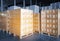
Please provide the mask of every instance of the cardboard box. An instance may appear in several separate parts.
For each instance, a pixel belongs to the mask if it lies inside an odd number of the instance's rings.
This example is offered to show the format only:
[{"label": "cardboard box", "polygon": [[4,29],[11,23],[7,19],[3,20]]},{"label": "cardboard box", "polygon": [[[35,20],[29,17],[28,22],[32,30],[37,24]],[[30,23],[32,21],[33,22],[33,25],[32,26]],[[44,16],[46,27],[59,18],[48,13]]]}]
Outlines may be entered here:
[{"label": "cardboard box", "polygon": [[25,37],[33,34],[33,11],[32,10],[22,9],[18,9],[14,10],[8,10],[7,12],[8,16],[11,16],[9,17],[8,18],[9,21],[8,22],[9,26],[8,24],[8,30],[9,32],[14,34],[14,36],[19,36],[17,37],[24,38]]},{"label": "cardboard box", "polygon": [[38,13],[34,13],[33,16],[33,27],[34,33],[37,33],[35,32],[40,33],[40,14]]},{"label": "cardboard box", "polygon": [[32,6],[27,6],[26,9],[28,9],[33,10],[34,13],[39,13],[39,6],[35,5],[30,5]]},{"label": "cardboard box", "polygon": [[41,12],[41,33],[46,33],[46,12],[47,11],[43,10]]},{"label": "cardboard box", "polygon": [[7,22],[6,17],[6,13],[4,12],[5,13],[0,13],[0,30],[6,31],[6,26],[7,28],[6,24],[6,20]]},{"label": "cardboard box", "polygon": [[60,23],[59,20],[60,22],[60,17],[58,16],[60,16],[59,12],[60,14],[60,9],[55,9],[51,10],[45,10],[41,11],[41,31],[42,33],[46,33],[50,36],[55,36],[55,37],[60,35],[60,29],[59,31],[60,27]]},{"label": "cardboard box", "polygon": [[58,35],[60,35],[60,9],[58,9]]}]

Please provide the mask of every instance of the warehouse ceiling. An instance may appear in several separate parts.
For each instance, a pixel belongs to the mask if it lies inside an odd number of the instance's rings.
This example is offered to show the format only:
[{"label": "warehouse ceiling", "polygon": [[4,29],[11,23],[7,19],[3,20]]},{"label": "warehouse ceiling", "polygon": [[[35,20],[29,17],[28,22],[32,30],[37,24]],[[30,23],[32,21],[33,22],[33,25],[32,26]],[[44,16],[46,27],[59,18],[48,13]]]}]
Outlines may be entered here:
[{"label": "warehouse ceiling", "polygon": [[[37,5],[42,6],[49,5],[51,3],[55,2],[59,2],[60,0],[32,0],[32,5],[36,4],[37,2]],[[2,0],[5,2],[3,3],[9,6],[13,5],[14,4],[14,0]],[[16,5],[23,5],[23,0],[16,0]],[[25,5],[27,5],[25,6],[30,5],[30,0],[25,0]],[[1,4],[1,0],[0,2]]]},{"label": "warehouse ceiling", "polygon": [[[53,2],[60,2],[60,0],[32,0],[32,5],[36,4],[40,6],[45,6],[45,5],[49,5],[50,3],[53,3]],[[4,3],[4,5],[7,5],[8,7],[14,5],[14,0],[3,0]],[[20,5],[23,6],[23,0],[16,0],[16,5]],[[25,0],[25,5],[28,6],[30,5],[30,0]],[[1,0],[0,0],[0,4],[1,4]],[[1,5],[0,6],[1,6]]]}]

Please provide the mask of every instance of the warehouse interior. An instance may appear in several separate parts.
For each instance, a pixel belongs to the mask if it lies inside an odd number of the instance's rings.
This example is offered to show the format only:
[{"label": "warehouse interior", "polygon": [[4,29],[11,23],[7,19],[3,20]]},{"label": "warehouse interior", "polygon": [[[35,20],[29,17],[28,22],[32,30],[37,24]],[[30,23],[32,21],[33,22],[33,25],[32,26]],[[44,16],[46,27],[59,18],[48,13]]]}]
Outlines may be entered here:
[{"label": "warehouse interior", "polygon": [[60,0],[0,0],[0,41],[60,41]]}]

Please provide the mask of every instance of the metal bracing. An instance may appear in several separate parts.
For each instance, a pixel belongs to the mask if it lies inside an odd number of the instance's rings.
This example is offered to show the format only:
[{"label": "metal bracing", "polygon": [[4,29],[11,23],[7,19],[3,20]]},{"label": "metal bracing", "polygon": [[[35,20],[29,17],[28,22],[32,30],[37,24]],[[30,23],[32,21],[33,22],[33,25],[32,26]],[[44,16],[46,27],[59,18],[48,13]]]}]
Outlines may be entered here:
[{"label": "metal bracing", "polygon": [[3,0],[1,0],[1,12],[3,12]]},{"label": "metal bracing", "polygon": [[32,5],[32,0],[30,0],[30,5]]},{"label": "metal bracing", "polygon": [[25,8],[25,0],[23,0],[23,8]]},{"label": "metal bracing", "polygon": [[16,6],[16,0],[14,0],[14,6]]}]

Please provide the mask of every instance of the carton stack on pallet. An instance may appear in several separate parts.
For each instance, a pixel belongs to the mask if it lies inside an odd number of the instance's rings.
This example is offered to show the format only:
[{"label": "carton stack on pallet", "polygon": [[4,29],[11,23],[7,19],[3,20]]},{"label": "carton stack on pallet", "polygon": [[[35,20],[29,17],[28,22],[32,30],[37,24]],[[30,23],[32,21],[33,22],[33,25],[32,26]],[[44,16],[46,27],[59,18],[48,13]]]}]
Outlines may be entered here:
[{"label": "carton stack on pallet", "polygon": [[60,35],[60,9],[58,9],[58,31],[57,32],[59,38]]},{"label": "carton stack on pallet", "polygon": [[[60,22],[59,22],[60,20],[59,20],[60,18],[59,16],[60,16],[60,13],[59,13],[60,12],[60,9],[59,9],[60,7],[59,7],[59,4],[60,4],[58,1],[57,3],[51,4],[51,7],[52,7],[52,25],[53,27],[51,28],[52,29],[52,34],[51,35],[53,35],[53,36],[59,36],[60,35],[60,30],[59,29],[60,29],[60,26],[59,25],[60,25]],[[53,8],[53,7],[55,7]],[[54,5],[54,6],[53,6]]]},{"label": "carton stack on pallet", "polygon": [[5,22],[7,22],[6,17],[6,13],[4,12],[5,13],[0,13],[0,30],[3,30],[3,32],[6,31],[7,24],[6,26],[7,23]]},{"label": "carton stack on pallet", "polygon": [[20,9],[16,10],[13,10],[9,11],[11,17],[9,23],[10,28],[9,26],[9,32],[13,33],[15,35],[20,36],[18,37],[22,38],[29,35],[30,33],[30,35],[33,34],[33,12],[30,10],[22,9],[18,10]]},{"label": "carton stack on pallet", "polygon": [[42,7],[41,14],[41,33],[45,33],[46,31],[46,10],[45,12],[44,7]]},{"label": "carton stack on pallet", "polygon": [[33,12],[33,29],[34,33],[40,33],[40,15],[39,10],[39,6],[35,5],[32,5],[25,8],[33,10],[34,14]]},{"label": "carton stack on pallet", "polygon": [[57,3],[53,4],[51,4],[48,8],[50,9],[45,9],[41,11],[41,33],[44,33],[49,35],[50,36],[59,36],[60,35],[60,31],[59,28],[60,30],[59,25],[60,25],[59,20],[59,14],[60,16],[59,11],[60,11],[59,8],[58,9],[59,5],[58,6],[58,8],[56,5]]},{"label": "carton stack on pallet", "polygon": [[[48,15],[47,16],[47,33],[52,36],[56,36],[57,34],[57,30],[58,20],[57,22],[58,19],[57,12],[58,14],[57,10],[47,10],[50,12],[46,14],[50,14]],[[48,16],[49,16],[49,17],[48,18]]]},{"label": "carton stack on pallet", "polygon": [[[33,34],[33,11],[32,10],[28,10],[28,9],[21,9],[20,7],[19,9],[15,9],[14,7],[13,8],[10,8],[10,10],[5,11],[6,13],[8,15],[6,16],[7,18],[5,19],[5,17],[3,15],[2,19],[4,23],[3,23],[4,24],[5,22],[4,21],[7,20],[7,22],[6,22],[7,24],[4,27],[7,25],[6,30],[7,32],[9,32],[9,34],[13,34],[14,36],[18,36],[19,38],[24,38]],[[17,7],[18,8],[18,7]],[[0,18],[1,19],[1,18]],[[3,19],[4,18],[4,19]]]}]

